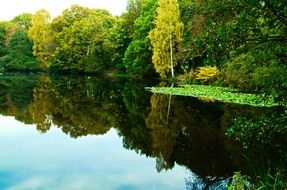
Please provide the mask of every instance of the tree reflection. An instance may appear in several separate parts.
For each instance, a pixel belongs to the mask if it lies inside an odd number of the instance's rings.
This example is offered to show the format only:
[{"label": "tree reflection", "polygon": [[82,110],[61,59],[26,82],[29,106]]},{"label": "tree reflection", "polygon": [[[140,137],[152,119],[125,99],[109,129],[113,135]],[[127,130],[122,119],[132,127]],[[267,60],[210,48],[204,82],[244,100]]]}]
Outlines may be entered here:
[{"label": "tree reflection", "polygon": [[[275,168],[277,164],[271,160],[279,161],[277,156],[265,154],[261,155],[259,149],[256,151],[252,150],[244,151],[240,145],[232,141],[225,136],[226,128],[233,124],[241,125],[242,123],[261,124],[266,119],[279,122],[280,126],[285,124],[283,120],[269,116],[273,112],[262,109],[253,109],[249,107],[220,104],[212,102],[206,103],[194,98],[155,94],[151,94],[145,91],[145,86],[155,86],[142,81],[131,81],[123,79],[99,79],[95,77],[63,76],[59,77],[43,75],[35,77],[5,77],[0,83],[0,110],[2,115],[10,115],[25,123],[35,124],[40,132],[47,132],[53,126],[60,128],[63,132],[74,138],[83,136],[104,134],[113,127],[117,129],[118,133],[123,139],[123,147],[156,159],[156,169],[159,171],[171,169],[176,164],[184,166],[197,178],[186,179],[186,186],[190,189],[203,189],[214,188],[222,182],[228,184],[226,178],[232,176],[235,170],[248,171],[250,165],[242,155],[243,153],[255,163],[262,157],[266,158],[263,163],[272,163],[265,165]],[[279,154],[272,146],[268,152]],[[242,122],[233,122],[238,117],[243,118]]]},{"label": "tree reflection", "polygon": [[34,91],[34,98],[29,107],[29,112],[32,118],[33,123],[37,124],[37,129],[42,132],[45,132],[50,129],[51,125],[54,124],[60,128],[61,128],[64,133],[68,134],[72,137],[76,138],[80,136],[85,136],[91,134],[105,134],[109,129],[115,125],[115,120],[112,114],[108,113],[113,109],[113,105],[110,101],[114,96],[112,91],[103,86],[100,86],[98,81],[89,80],[89,78],[78,78],[74,79],[68,78],[61,78],[56,80],[52,80],[46,76],[40,79],[38,84]]},{"label": "tree reflection", "polygon": [[134,150],[138,153],[148,155],[146,156],[151,156],[151,137],[148,129],[145,124],[145,119],[148,114],[150,110],[150,95],[145,89],[145,87],[150,85],[143,81],[129,81],[129,80],[125,82],[124,88],[122,92],[123,99],[122,106],[119,117],[118,118],[119,124],[117,127],[121,136],[123,136],[123,146],[128,149]]},{"label": "tree reflection", "polygon": [[13,74],[9,75],[1,75],[0,78],[0,113],[4,115],[14,116],[17,120],[21,121],[27,124],[31,124],[32,122],[29,116],[27,116],[27,109],[30,102],[32,101],[33,97],[33,90],[37,83],[39,76],[40,75],[30,75]]},{"label": "tree reflection", "polygon": [[18,109],[17,108],[14,104],[12,100],[11,101],[11,96],[7,95],[6,97],[7,113],[8,115],[12,115],[16,117],[20,116],[18,115],[20,114]]},{"label": "tree reflection", "polygon": [[171,103],[170,114],[167,121],[167,116],[169,99],[169,95],[154,94],[151,98],[151,111],[146,120],[147,126],[150,130],[152,138],[152,150],[157,159],[157,168],[160,172],[163,169],[167,169],[173,166],[175,162],[185,165],[202,177],[207,176],[224,176],[228,174],[232,174],[233,168],[231,160],[229,160],[227,152],[224,146],[224,139],[221,135],[221,127],[220,129],[222,110],[217,105],[207,104],[209,105],[204,104],[197,100],[183,97],[172,97]]},{"label": "tree reflection", "polygon": [[33,100],[29,106],[28,111],[31,117],[34,124],[36,124],[37,128],[40,132],[47,132],[50,128],[52,124],[53,120],[53,116],[56,112],[56,105],[58,105],[58,100],[56,97],[56,93],[52,86],[51,80],[48,76],[44,76],[39,79],[38,86],[34,88],[33,93]]},{"label": "tree reflection", "polygon": [[[157,165],[156,167],[159,172],[163,169],[168,169],[173,167],[174,163],[170,161],[173,150],[174,143],[178,135],[180,130],[180,126],[175,124],[172,116],[168,118],[168,110],[169,100],[170,96],[168,95],[153,94],[151,98],[151,111],[148,116],[146,120],[147,128],[151,129],[150,130],[150,134],[152,138],[152,147],[153,153],[157,159]],[[174,110],[175,109],[171,108],[170,113],[172,115]],[[171,119],[171,121],[168,120]]]}]

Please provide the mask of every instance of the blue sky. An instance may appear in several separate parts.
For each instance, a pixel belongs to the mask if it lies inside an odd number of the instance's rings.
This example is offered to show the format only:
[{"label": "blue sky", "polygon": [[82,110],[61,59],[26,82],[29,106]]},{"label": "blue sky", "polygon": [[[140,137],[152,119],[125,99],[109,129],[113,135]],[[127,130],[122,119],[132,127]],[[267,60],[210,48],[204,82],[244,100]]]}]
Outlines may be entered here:
[{"label": "blue sky", "polygon": [[33,125],[25,125],[15,120],[11,117],[0,116],[0,189],[10,190],[25,189],[57,189],[62,190],[69,189],[114,189],[119,190],[123,189],[127,190],[132,189],[138,190],[153,189],[185,189],[185,179],[188,175],[185,168],[177,165],[171,170],[161,172],[157,173],[155,166],[156,162],[154,158],[148,158],[133,151],[124,149],[122,145],[122,140],[117,134],[116,129],[111,129],[107,134],[99,136],[90,136],[73,139],[61,132],[58,128],[54,127],[46,133],[42,134],[37,131]]}]

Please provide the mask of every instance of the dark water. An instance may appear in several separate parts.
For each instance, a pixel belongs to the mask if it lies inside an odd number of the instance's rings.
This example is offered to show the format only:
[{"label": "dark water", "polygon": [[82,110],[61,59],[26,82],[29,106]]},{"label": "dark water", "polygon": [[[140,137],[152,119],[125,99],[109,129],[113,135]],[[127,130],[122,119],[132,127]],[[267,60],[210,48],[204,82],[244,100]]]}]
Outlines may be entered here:
[{"label": "dark water", "polygon": [[240,171],[244,174],[253,177],[258,175],[254,168],[259,168],[263,172],[270,168],[286,162],[282,157],[286,150],[284,137],[265,137],[263,141],[258,140],[248,146],[225,135],[227,129],[239,118],[255,119],[279,111],[274,109],[266,109],[243,106],[202,101],[194,98],[154,94],[147,92],[143,87],[166,84],[154,82],[146,82],[117,78],[66,76],[61,77],[41,75],[1,75],[0,80],[0,97],[1,101],[0,110],[0,189],[150,189],[226,189],[235,171]]}]

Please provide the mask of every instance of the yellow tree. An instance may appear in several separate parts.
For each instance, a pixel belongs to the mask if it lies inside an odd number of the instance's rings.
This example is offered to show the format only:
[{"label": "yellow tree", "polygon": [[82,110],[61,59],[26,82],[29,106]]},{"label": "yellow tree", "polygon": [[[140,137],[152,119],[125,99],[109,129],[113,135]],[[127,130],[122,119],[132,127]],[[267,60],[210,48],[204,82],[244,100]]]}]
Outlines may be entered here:
[{"label": "yellow tree", "polygon": [[177,64],[173,62],[173,56],[175,45],[180,43],[183,29],[183,25],[180,21],[180,15],[177,0],[159,0],[158,2],[157,15],[155,21],[155,28],[150,31],[149,37],[151,41],[153,48],[153,54],[152,59],[155,69],[160,75],[162,77],[166,77],[171,68],[171,74],[174,79],[174,66]]},{"label": "yellow tree", "polygon": [[29,29],[28,34],[29,38],[32,40],[33,44],[33,53],[37,58],[43,65],[44,69],[45,68],[49,67],[50,62],[52,57],[53,57],[54,46],[52,31],[50,27],[51,16],[50,15],[48,11],[44,9],[41,9],[35,13],[32,18],[32,25]]}]

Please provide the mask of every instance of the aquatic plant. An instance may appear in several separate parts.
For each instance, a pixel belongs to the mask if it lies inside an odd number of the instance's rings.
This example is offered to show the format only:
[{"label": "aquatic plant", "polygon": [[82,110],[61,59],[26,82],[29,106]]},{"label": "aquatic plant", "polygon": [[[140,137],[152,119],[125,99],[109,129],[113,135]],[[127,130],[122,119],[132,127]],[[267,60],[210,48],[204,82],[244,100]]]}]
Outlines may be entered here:
[{"label": "aquatic plant", "polygon": [[176,87],[177,88],[169,87],[151,87],[145,88],[153,93],[168,94],[186,96],[190,96],[202,99],[203,100],[205,99],[223,102],[230,103],[255,106],[260,107],[269,107],[282,105],[284,103],[281,103],[275,102],[274,98],[270,96],[265,96],[261,94],[242,93],[230,88],[214,86],[200,85],[182,85],[184,86]]}]

